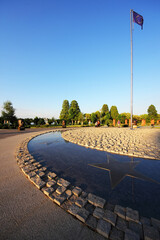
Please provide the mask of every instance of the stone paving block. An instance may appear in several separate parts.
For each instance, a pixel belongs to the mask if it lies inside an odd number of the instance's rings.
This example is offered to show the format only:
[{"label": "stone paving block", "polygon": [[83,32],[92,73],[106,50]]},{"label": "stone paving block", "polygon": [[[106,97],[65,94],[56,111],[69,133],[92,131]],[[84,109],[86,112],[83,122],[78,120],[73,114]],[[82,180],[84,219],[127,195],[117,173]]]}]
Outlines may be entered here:
[{"label": "stone paving block", "polygon": [[123,219],[118,216],[117,219],[116,227],[117,229],[122,231],[125,232],[125,231],[128,227],[128,222],[127,221]]},{"label": "stone paving block", "polygon": [[68,211],[69,213],[75,216],[76,216],[76,215],[80,209],[77,205],[73,204],[69,207]]},{"label": "stone paving block", "polygon": [[41,167],[39,170],[39,171],[44,172],[48,169],[45,167]]},{"label": "stone paving block", "polygon": [[28,166],[26,166],[22,168],[21,169],[24,174],[27,174],[31,171],[29,167]]},{"label": "stone paving block", "polygon": [[151,222],[153,226],[154,227],[158,229],[160,232],[160,220],[153,218],[151,218]]},{"label": "stone paving block", "polygon": [[117,215],[111,211],[109,210],[105,210],[104,214],[103,219],[110,223],[114,226],[116,225],[116,223]]},{"label": "stone paving block", "polygon": [[104,213],[104,209],[97,207],[96,207],[93,213],[93,216],[99,219],[103,217]]},{"label": "stone paving block", "polygon": [[61,178],[59,179],[58,179],[57,183],[59,186],[63,186],[67,188],[67,186],[68,188],[70,184],[71,183],[66,180],[62,178]]},{"label": "stone paving block", "polygon": [[66,187],[62,186],[59,186],[56,190],[57,193],[61,195],[62,194],[66,191]]},{"label": "stone paving block", "polygon": [[125,237],[124,240],[140,240],[140,236],[136,233],[133,231],[129,229],[126,229],[125,233]]},{"label": "stone paving block", "polygon": [[37,164],[36,166],[39,170],[42,166],[41,164]]},{"label": "stone paving block", "polygon": [[92,229],[95,230],[97,226],[97,219],[91,215],[90,214],[86,222],[86,225]]},{"label": "stone paving block", "polygon": [[97,232],[107,238],[109,237],[110,232],[111,228],[111,224],[102,219],[100,219],[99,221],[98,219],[97,229],[96,227]]},{"label": "stone paving block", "polygon": [[21,168],[25,167],[25,164],[23,163],[18,163],[19,167]]},{"label": "stone paving block", "polygon": [[34,162],[33,165],[36,166],[40,164],[38,162]]},{"label": "stone paving block", "polygon": [[150,219],[145,217],[141,217],[140,220],[140,222],[144,225],[152,226],[151,225],[151,220]]},{"label": "stone paving block", "polygon": [[89,211],[91,215],[92,213],[93,215],[94,209],[95,211],[95,206],[89,203],[88,202],[85,206],[85,209]]},{"label": "stone paving block", "polygon": [[105,207],[105,209],[107,209],[113,212],[115,207],[113,204],[109,203],[107,203]]},{"label": "stone paving block", "polygon": [[[72,195],[69,200],[70,202],[75,203],[75,201],[76,201],[78,197],[74,195]],[[73,194],[73,193],[72,192],[72,194]]]},{"label": "stone paving block", "polygon": [[38,178],[39,177],[41,178],[45,177],[45,173],[40,171],[39,170],[36,174]]},{"label": "stone paving block", "polygon": [[117,205],[116,205],[114,210],[115,214],[116,214],[120,217],[124,219],[126,219],[126,211],[124,207]]},{"label": "stone paving block", "polygon": [[86,205],[87,201],[87,200],[81,197],[77,198],[77,199],[75,203],[76,205],[80,207],[84,207]]},{"label": "stone paving block", "polygon": [[137,223],[132,221],[129,221],[129,229],[130,229],[139,234],[141,239],[143,239],[143,233],[142,224],[141,223]]},{"label": "stone paving block", "polygon": [[36,176],[36,175],[35,171],[30,172],[28,174],[28,178],[31,178]]},{"label": "stone paving block", "polygon": [[82,192],[82,189],[78,187],[75,187],[72,191],[72,193],[78,197],[78,195],[79,197]]},{"label": "stone paving block", "polygon": [[119,230],[114,227],[113,227],[111,231],[109,239],[114,240],[123,240],[124,234],[123,232]]},{"label": "stone paving block", "polygon": [[52,201],[54,201],[55,197],[53,194],[49,195],[48,198]]},{"label": "stone paving block", "polygon": [[89,215],[89,212],[84,208],[79,208],[81,209],[77,212],[76,217],[81,221],[84,223],[85,223]]},{"label": "stone paving block", "polygon": [[88,195],[89,194],[83,191],[81,194],[81,197],[86,198]]},{"label": "stone paving block", "polygon": [[47,176],[49,179],[53,179],[57,177],[57,175],[53,172],[49,172],[47,175]]},{"label": "stone paving block", "polygon": [[93,194],[89,193],[88,196],[88,201],[92,204],[97,207],[103,208],[106,202],[106,200],[97,196]]},{"label": "stone paving block", "polygon": [[68,211],[72,204],[70,201],[66,201],[62,203],[61,207],[66,211]]},{"label": "stone paving block", "polygon": [[48,196],[53,193],[55,189],[51,187],[45,187],[47,188],[43,188],[42,190],[44,193],[44,194]]},{"label": "stone paving block", "polygon": [[133,221],[139,223],[139,214],[137,210],[133,210],[133,209],[127,207],[126,210],[126,220],[129,221]]},{"label": "stone paving block", "polygon": [[46,185],[48,187],[52,187],[56,185],[56,181],[55,180],[51,180],[47,182]]},{"label": "stone paving block", "polygon": [[39,189],[43,188],[46,184],[43,180],[42,182],[42,179],[38,177],[33,177],[29,179],[35,184],[35,186]]},{"label": "stone paving block", "polygon": [[38,169],[34,166],[30,166],[30,170],[32,171],[36,171],[34,170]]},{"label": "stone paving block", "polygon": [[151,226],[143,225],[144,235],[144,240],[160,240],[160,238],[159,231],[155,228]]},{"label": "stone paving block", "polygon": [[61,206],[61,205],[66,199],[66,197],[61,195],[58,196],[57,195],[54,199],[54,202],[60,206]]},{"label": "stone paving block", "polygon": [[68,188],[65,192],[67,199],[71,199],[70,198],[72,195],[72,191],[69,189]]}]

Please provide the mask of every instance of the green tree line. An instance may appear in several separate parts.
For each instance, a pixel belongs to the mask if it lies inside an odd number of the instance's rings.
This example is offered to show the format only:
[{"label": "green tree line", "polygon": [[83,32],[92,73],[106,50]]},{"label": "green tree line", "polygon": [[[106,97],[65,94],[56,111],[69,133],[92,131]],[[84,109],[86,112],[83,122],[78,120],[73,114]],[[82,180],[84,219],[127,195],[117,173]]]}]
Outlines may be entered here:
[{"label": "green tree line", "polygon": [[[103,104],[103,105],[100,111],[98,111],[91,113],[82,113],[79,106],[77,101],[73,100],[69,105],[69,100],[64,100],[62,105],[62,109],[60,113],[59,119],[55,119],[54,117],[49,119],[47,119],[47,123],[44,118],[34,117],[36,118],[26,118],[24,119],[25,125],[25,127],[35,126],[39,126],[43,125],[46,126],[57,125],[61,125],[63,120],[65,120],[67,125],[68,124],[81,124],[83,125],[94,124],[98,121],[109,126],[112,126],[114,118],[117,122],[119,119],[123,125],[125,123],[125,119],[129,120],[130,118],[130,113],[121,113],[120,115],[116,106],[111,106],[110,110],[107,104]],[[18,126],[18,120],[15,114],[15,109],[10,101],[6,101],[3,105],[3,110],[1,111],[0,122],[0,128],[17,128]],[[152,104],[147,109],[148,114],[137,115],[133,115],[133,119],[137,121],[137,123],[141,123],[142,119],[146,119],[146,123],[150,123],[153,118],[156,122],[156,120],[160,120],[160,114],[157,113],[156,107]]]}]

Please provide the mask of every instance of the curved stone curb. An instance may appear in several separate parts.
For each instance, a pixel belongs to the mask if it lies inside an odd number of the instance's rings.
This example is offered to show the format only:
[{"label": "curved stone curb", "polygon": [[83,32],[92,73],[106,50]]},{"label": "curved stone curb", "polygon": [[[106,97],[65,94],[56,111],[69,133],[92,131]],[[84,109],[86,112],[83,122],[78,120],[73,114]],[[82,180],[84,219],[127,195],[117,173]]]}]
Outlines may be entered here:
[{"label": "curved stone curb", "polygon": [[[52,201],[79,220],[91,229],[97,232],[106,238],[113,240],[120,239],[130,240],[147,239],[160,240],[160,221],[154,218],[148,219],[150,218],[140,217],[138,211],[132,209],[127,207],[127,208],[117,205],[113,205],[106,202],[106,200],[99,197],[93,194],[84,192],[82,189],[76,186],[72,186],[67,180],[58,177],[55,172],[50,172],[47,168],[38,163],[29,152],[27,146],[30,140],[36,137],[36,136],[51,132],[56,132],[57,130],[51,131],[37,133],[26,139],[20,144],[16,150],[16,159],[19,166],[22,171],[28,179]],[[67,131],[65,130],[58,130],[59,131]]]}]

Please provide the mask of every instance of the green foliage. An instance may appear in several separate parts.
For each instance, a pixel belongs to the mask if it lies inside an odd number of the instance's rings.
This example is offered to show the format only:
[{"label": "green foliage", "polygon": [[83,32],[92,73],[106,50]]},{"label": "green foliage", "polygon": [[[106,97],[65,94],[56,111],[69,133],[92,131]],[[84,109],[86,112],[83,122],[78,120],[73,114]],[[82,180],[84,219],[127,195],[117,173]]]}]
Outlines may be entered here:
[{"label": "green foliage", "polygon": [[148,116],[150,120],[152,119],[156,119],[157,117],[157,111],[154,105],[150,105],[148,108],[147,113],[148,111]]},{"label": "green foliage", "polygon": [[38,125],[39,118],[37,117],[36,116],[33,120],[34,124],[37,125]]},{"label": "green foliage", "polygon": [[71,103],[69,111],[69,119],[73,121],[73,120],[76,121],[78,120],[78,118],[80,111],[78,104],[76,100],[73,100]]},{"label": "green foliage", "polygon": [[85,118],[88,124],[89,119],[90,121],[91,119],[91,114],[86,113],[85,116]]},{"label": "green foliage", "polygon": [[123,112],[122,114],[120,114],[119,113],[118,118],[123,125],[125,122],[126,116]]},{"label": "green foliage", "polygon": [[146,120],[148,118],[148,114],[143,114],[141,115],[140,116],[141,120],[144,119]]},{"label": "green foliage", "polygon": [[95,113],[97,117],[97,120],[100,120],[100,111],[96,111]]},{"label": "green foliage", "polygon": [[103,118],[107,113],[108,111],[109,113],[109,109],[107,104],[105,104],[102,106],[101,113],[101,117]]},{"label": "green foliage", "polygon": [[97,121],[97,117],[95,113],[92,113],[91,116],[91,122],[94,123]]},{"label": "green foliage", "polygon": [[111,117],[112,119],[116,119],[117,121],[119,114],[116,106],[112,106],[110,110]]},{"label": "green foliage", "polygon": [[16,120],[17,122],[17,119],[15,115],[15,109],[13,107],[11,102],[10,101],[6,101],[6,103],[5,101],[3,105],[2,116],[3,120],[9,121],[13,124]]},{"label": "green foliage", "polygon": [[45,125],[45,122],[43,118],[39,118],[38,123],[38,125]]},{"label": "green foliage", "polygon": [[78,117],[78,121],[82,124],[84,120],[84,116],[83,113],[79,112]]},{"label": "green foliage", "polygon": [[33,121],[33,119],[31,118],[25,118],[24,120],[25,124],[25,128],[27,126],[30,126]]},{"label": "green foliage", "polygon": [[53,116],[51,119],[48,119],[48,122],[50,126],[51,124],[56,122],[55,118]]},{"label": "green foliage", "polygon": [[62,109],[60,115],[60,119],[63,120],[67,121],[69,117],[69,101],[68,100],[64,100],[62,105]]},{"label": "green foliage", "polygon": [[0,124],[2,124],[3,126],[4,121],[3,117],[0,117]]},{"label": "green foliage", "polygon": [[121,115],[125,116],[125,119],[129,120],[131,118],[131,114],[129,113],[123,112],[125,113],[121,113]]}]

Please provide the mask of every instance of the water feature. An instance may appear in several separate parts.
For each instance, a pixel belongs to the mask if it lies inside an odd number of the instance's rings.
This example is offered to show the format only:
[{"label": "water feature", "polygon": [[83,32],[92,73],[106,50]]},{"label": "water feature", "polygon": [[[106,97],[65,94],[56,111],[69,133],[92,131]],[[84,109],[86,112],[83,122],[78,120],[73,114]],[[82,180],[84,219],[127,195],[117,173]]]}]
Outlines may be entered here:
[{"label": "water feature", "polygon": [[118,204],[127,207],[127,206],[138,210],[142,216],[160,218],[160,209],[159,205],[160,199],[160,161],[156,160],[151,160],[139,158],[133,158],[125,156],[113,154],[83,147],[66,141],[62,138],[60,132],[53,133],[48,133],[37,137],[31,140],[28,145],[28,149],[37,161],[46,166],[52,171],[56,172],[58,176],[70,181],[72,185],[81,187],[84,191],[93,193],[104,198],[112,204]]}]

